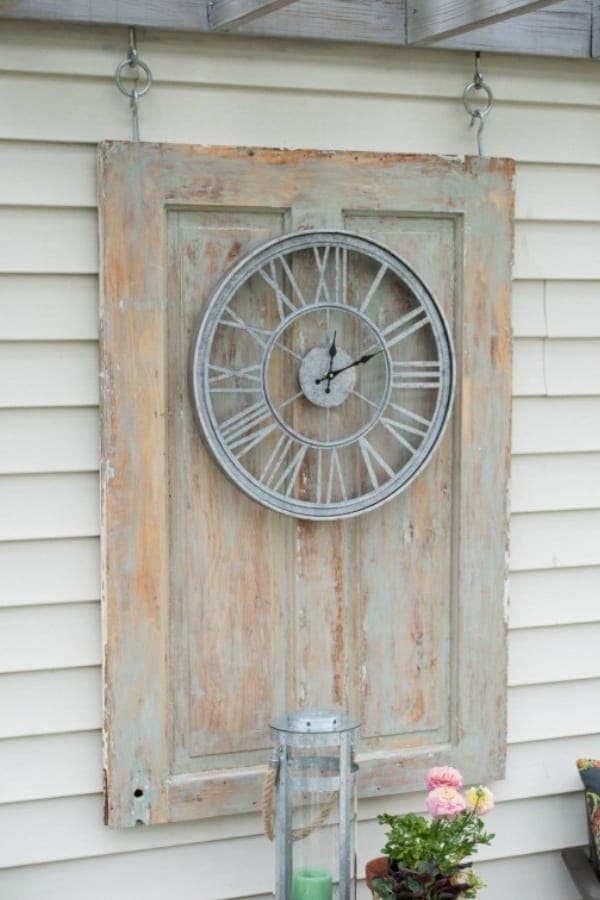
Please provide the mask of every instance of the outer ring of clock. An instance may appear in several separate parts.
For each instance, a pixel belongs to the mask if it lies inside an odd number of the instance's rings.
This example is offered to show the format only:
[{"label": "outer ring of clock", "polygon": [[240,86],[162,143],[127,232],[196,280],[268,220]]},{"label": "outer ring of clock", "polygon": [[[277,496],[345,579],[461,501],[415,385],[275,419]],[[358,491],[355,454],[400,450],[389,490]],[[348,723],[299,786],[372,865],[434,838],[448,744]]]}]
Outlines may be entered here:
[{"label": "outer ring of clock", "polygon": [[[374,240],[348,231],[334,230],[304,231],[283,235],[260,245],[238,260],[220,281],[213,293],[199,327],[193,346],[190,377],[195,413],[205,445],[215,461],[230,481],[247,495],[269,509],[297,518],[319,521],[336,520],[359,515],[379,507],[406,489],[429,462],[443,435],[450,416],[454,397],[456,374],[454,351],[450,329],[443,313],[424,281],[402,258]],[[223,311],[244,283],[273,257],[327,245],[342,247],[383,264],[405,284],[427,313],[440,361],[440,384],[433,416],[426,436],[411,461],[377,489],[353,498],[329,504],[286,497],[268,488],[248,471],[226,447],[219,434],[219,424],[214,413],[210,394],[208,370],[212,343]]]}]

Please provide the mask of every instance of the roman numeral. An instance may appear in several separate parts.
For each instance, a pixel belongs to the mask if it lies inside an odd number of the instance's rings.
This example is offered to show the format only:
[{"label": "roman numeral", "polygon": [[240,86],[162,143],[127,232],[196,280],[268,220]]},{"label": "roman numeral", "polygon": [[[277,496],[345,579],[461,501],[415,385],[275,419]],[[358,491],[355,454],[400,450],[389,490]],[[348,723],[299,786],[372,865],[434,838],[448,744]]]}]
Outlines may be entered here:
[{"label": "roman numeral", "polygon": [[360,307],[360,311],[364,312],[375,294],[383,278],[387,271],[387,264],[382,264],[369,288],[369,289]]},{"label": "roman numeral", "polygon": [[[323,502],[323,489],[325,487],[324,502],[330,505],[333,501],[334,491],[337,491],[345,502],[347,499],[347,494],[341,468],[338,452],[336,448],[330,450],[318,449],[317,468],[317,503]],[[323,465],[323,454],[329,453],[329,463],[328,467]],[[324,473],[324,468],[328,469]]]},{"label": "roman numeral", "polygon": [[249,325],[243,319],[238,316],[228,307],[223,314],[229,318],[220,318],[219,324],[230,327],[236,328],[241,330],[248,334],[263,350],[266,349],[269,337],[271,336],[272,332],[268,330]]},{"label": "roman numeral", "polygon": [[362,456],[365,463],[371,484],[374,489],[379,488],[379,481],[373,464],[376,462],[391,479],[395,473],[383,458],[368,441],[364,436],[359,439],[359,444]]},{"label": "roman numeral", "polygon": [[225,444],[230,451],[237,451],[234,455],[239,459],[255,447],[277,427],[267,403],[263,400],[253,404],[241,412],[235,414],[220,425],[221,436]]},{"label": "roman numeral", "polygon": [[392,362],[392,388],[405,389],[439,389],[441,381],[441,365],[439,361],[406,361],[406,362]]},{"label": "roman numeral", "polygon": [[307,450],[307,446],[300,446],[290,461],[288,455],[289,451],[297,443],[290,437],[284,434],[279,439],[261,474],[260,479],[266,486],[289,497],[292,491]]},{"label": "roman numeral", "polygon": [[347,281],[348,269],[348,251],[346,247],[335,246],[335,279],[334,302],[341,305],[346,305],[348,301],[347,293],[348,285]]},{"label": "roman numeral", "polygon": [[393,346],[401,341],[430,322],[428,314],[422,307],[418,307],[417,309],[413,310],[383,329],[381,333],[385,339],[388,348]]},{"label": "roman numeral", "polygon": [[265,282],[271,287],[275,294],[278,311],[281,322],[291,313],[295,312],[302,306],[306,305],[303,297],[297,287],[296,283],[286,262],[280,256],[278,258],[289,277],[290,277],[299,301],[299,305],[294,302],[283,289],[279,282],[278,274],[276,269],[275,260],[270,260],[268,264],[268,273],[263,266],[258,272]]},{"label": "roman numeral", "polygon": [[[262,392],[261,365],[257,364],[238,369],[233,369],[212,364],[209,364],[209,385],[211,393],[223,392],[244,393],[255,393]],[[242,386],[238,386],[237,383],[230,385],[224,384],[228,379],[232,379],[236,382],[242,380]],[[216,387],[213,385],[220,385]]]},{"label": "roman numeral", "polygon": [[331,303],[331,296],[326,281],[326,270],[331,247],[327,244],[324,248],[322,257],[318,247],[313,247],[315,262],[319,274],[319,278],[315,295],[315,304],[322,302]]},{"label": "roman numeral", "polygon": [[[386,410],[386,414],[381,417],[380,422],[393,437],[414,455],[420,445],[427,434],[431,421],[406,408],[391,402]],[[390,409],[394,414],[388,413]]]}]

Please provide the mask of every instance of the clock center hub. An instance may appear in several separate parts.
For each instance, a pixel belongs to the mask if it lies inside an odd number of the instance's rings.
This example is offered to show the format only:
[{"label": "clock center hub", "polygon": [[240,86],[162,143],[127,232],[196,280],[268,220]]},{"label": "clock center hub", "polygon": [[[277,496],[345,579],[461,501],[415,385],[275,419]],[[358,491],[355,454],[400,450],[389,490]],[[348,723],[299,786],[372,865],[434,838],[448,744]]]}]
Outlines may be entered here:
[{"label": "clock center hub", "polygon": [[299,383],[305,398],[314,405],[324,408],[333,408],[341,405],[353,391],[356,383],[356,368],[349,368],[336,374],[332,377],[327,377],[331,366],[331,375],[337,371],[351,364],[354,360],[343,350],[338,348],[333,360],[325,347],[315,347],[308,352],[302,360],[299,370]]}]

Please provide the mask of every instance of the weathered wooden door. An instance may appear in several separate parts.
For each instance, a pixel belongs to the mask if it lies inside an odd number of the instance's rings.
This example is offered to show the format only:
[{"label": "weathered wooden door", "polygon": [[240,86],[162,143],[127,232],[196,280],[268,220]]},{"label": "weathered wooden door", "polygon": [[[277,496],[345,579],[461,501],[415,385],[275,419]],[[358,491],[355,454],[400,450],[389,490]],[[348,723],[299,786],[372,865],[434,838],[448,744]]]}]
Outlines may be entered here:
[{"label": "weathered wooden door", "polygon": [[[362,720],[360,794],[392,794],[419,786],[428,764],[455,763],[470,780],[502,774],[505,736],[505,664],[504,607],[510,383],[509,287],[512,246],[512,162],[381,155],[105,144],[100,151],[102,262],[102,459],[104,593],[106,632],[106,716],[107,822],[117,825],[185,819],[256,809],[269,748],[268,720],[298,706],[342,706]],[[340,227],[375,239],[403,257],[430,287],[452,328],[457,359],[458,389],[452,420],[432,461],[405,492],[378,510],[355,519],[320,523],[295,520],[259,506],[226,479],[205,450],[194,416],[189,386],[190,354],[196,329],[214,288],[231,263],[256,244],[291,230]]]}]

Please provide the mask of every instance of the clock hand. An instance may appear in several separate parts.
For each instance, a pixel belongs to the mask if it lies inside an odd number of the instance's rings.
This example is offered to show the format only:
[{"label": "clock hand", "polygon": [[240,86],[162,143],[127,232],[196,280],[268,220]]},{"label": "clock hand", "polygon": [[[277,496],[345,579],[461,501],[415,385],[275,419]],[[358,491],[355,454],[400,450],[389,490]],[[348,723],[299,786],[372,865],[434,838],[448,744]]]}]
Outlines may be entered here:
[{"label": "clock hand", "polygon": [[337,353],[336,340],[337,331],[334,331],[333,341],[329,349],[330,362],[328,371],[325,377],[330,380],[325,390],[325,393],[330,393],[330,386],[331,374],[333,370],[333,362],[334,358]]},{"label": "clock hand", "polygon": [[360,358],[341,368],[336,370],[331,369],[324,377],[317,379],[315,383],[318,384],[326,380],[330,383],[336,376],[353,367],[366,363],[375,356],[383,352],[383,347],[381,349],[369,354],[364,354]]}]

